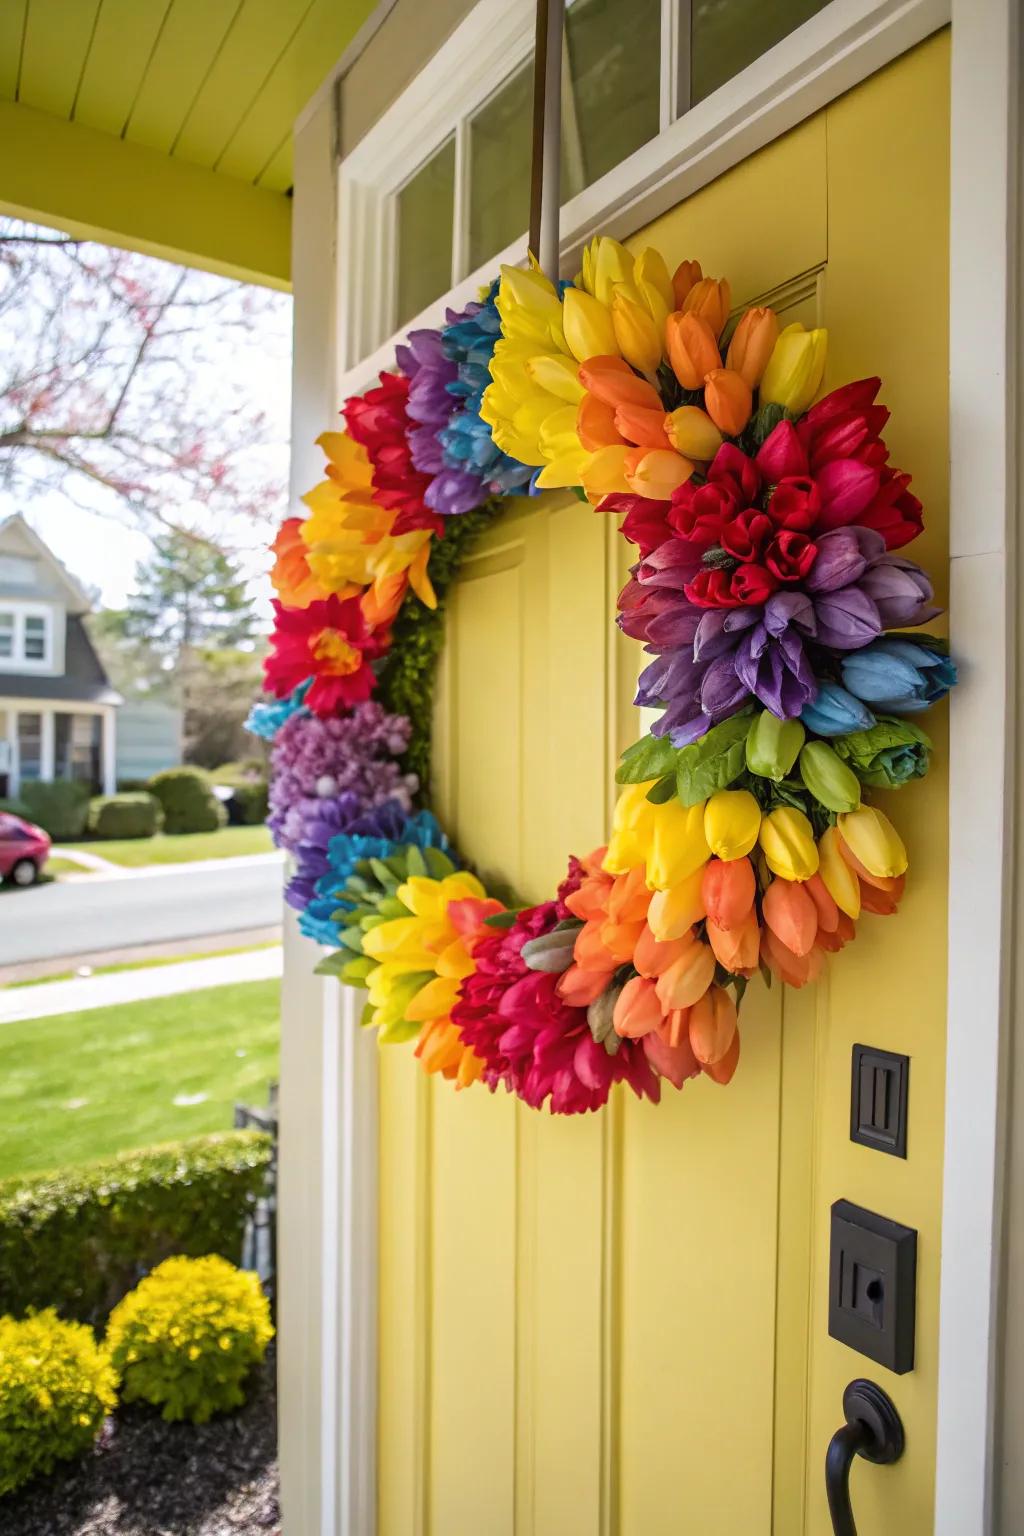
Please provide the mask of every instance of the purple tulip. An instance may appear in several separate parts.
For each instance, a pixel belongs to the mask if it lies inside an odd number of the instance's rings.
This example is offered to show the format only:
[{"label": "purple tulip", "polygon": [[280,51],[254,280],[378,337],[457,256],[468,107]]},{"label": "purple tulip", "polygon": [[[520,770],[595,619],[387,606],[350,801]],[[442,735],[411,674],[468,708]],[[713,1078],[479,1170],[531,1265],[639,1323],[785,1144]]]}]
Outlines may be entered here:
[{"label": "purple tulip", "polygon": [[783,590],[773,594],[764,605],[764,624],[769,634],[775,637],[782,635],[791,625],[811,637],[815,637],[817,626],[813,604],[804,592],[793,590]]},{"label": "purple tulip", "polygon": [[885,540],[877,532],[851,524],[819,535],[816,540],[818,553],[804,584],[809,592],[832,592],[859,581],[872,563],[885,554]]},{"label": "purple tulip", "polygon": [[795,718],[814,695],[816,688],[813,672],[798,635],[790,630],[781,642],[770,636],[764,625],[759,625],[745,635],[738,646],[734,664],[737,675],[746,686],[772,713],[781,718]]},{"label": "purple tulip", "polygon": [[876,605],[883,628],[890,628],[925,623],[943,611],[932,605],[933,589],[925,572],[913,562],[894,555],[885,555],[875,562],[860,582],[862,588]]},{"label": "purple tulip", "polygon": [[856,649],[869,643],[879,635],[882,625],[878,610],[871,598],[857,584],[817,597],[814,604],[817,623],[817,641],[820,645],[842,651]]},{"label": "purple tulip", "polygon": [[708,667],[701,682],[699,695],[701,708],[713,723],[730,715],[744,703],[750,690],[747,684],[738,674],[735,655],[723,655],[716,658]]},{"label": "purple tulip", "polygon": [[[460,515],[475,509],[481,502],[480,480],[475,476],[459,469],[444,468],[439,444],[436,438],[438,463],[435,477],[425,493],[424,499],[426,504],[441,515]],[[429,468],[416,462],[415,451],[413,457],[417,468]]]}]

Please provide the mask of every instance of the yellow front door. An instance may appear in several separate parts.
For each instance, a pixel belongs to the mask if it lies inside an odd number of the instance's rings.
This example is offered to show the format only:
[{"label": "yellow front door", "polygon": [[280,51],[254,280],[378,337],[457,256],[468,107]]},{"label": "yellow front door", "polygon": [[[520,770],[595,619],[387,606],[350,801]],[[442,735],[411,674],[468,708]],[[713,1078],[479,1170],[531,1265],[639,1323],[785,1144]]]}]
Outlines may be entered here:
[{"label": "yellow front door", "polygon": [[[932,1521],[943,1104],[945,933],[945,756],[940,730],[932,776],[902,794],[895,812],[912,854],[907,895],[897,920],[868,919],[820,985],[798,994],[751,984],[742,1011],[743,1060],[727,1090],[701,1078],[655,1108],[618,1093],[601,1115],[554,1119],[477,1086],[461,1094],[423,1077],[409,1052],[382,1050],[379,1490],[381,1536],[823,1536],[829,1529],[822,1465],[848,1380],[864,1374],[890,1391],[906,1425],[907,1452],[897,1467],[856,1466],[851,1483],[861,1536],[924,1536]],[[946,555],[947,38],[939,35],[641,232],[670,262],[697,256],[708,273],[729,275],[737,307],[759,300],[831,332],[827,387],[880,371],[894,461],[913,470],[928,522],[921,562],[940,575]],[[586,853],[608,833],[616,756],[639,732],[630,698],[641,656],[612,626],[629,552],[609,519],[578,503],[547,499],[510,510],[468,561],[451,600],[438,717],[436,809],[466,857],[531,901],[552,895],[570,851]],[[827,1336],[829,1211],[842,1197],[918,1230],[916,1366],[899,1377]],[[912,1057],[908,1158],[889,1157],[849,1141],[850,1050],[858,1040]]]}]

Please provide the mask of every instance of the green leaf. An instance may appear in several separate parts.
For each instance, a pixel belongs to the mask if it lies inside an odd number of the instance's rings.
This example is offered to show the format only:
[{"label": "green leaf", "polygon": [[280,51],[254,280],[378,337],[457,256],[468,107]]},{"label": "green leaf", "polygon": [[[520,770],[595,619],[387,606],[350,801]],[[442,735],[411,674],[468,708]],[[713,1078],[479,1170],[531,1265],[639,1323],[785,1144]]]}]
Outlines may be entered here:
[{"label": "green leaf", "polygon": [[407,856],[408,876],[423,877],[428,876],[428,868],[421,849],[415,845],[409,845]]},{"label": "green leaf", "polygon": [[648,735],[623,752],[616,774],[616,782],[623,784],[641,783],[675,772],[677,751],[666,738],[659,738]]},{"label": "green leaf", "polygon": [[648,792],[646,799],[655,804],[662,804],[672,799],[676,792],[676,777],[674,773],[669,773],[657,781]]},{"label": "green leaf", "polygon": [[707,799],[710,795],[734,782],[745,769],[745,743],[750,724],[749,711],[728,719],[713,727],[699,741],[679,751],[676,775],[677,793],[682,804],[688,807]]},{"label": "green leaf", "polygon": [[386,890],[391,890],[395,888],[397,883],[395,876],[385,863],[375,858],[371,858],[369,862],[374,875],[379,884]]},{"label": "green leaf", "polygon": [[380,901],[377,907],[377,915],[388,920],[405,918],[411,915],[408,908],[396,897],[389,897]]},{"label": "green leaf", "polygon": [[436,879],[444,879],[455,872],[455,866],[451,859],[440,849],[435,847],[427,847],[423,851],[430,875]]},{"label": "green leaf", "polygon": [[351,956],[343,952],[334,952],[322,958],[314,968],[314,974],[326,976],[340,976],[348,964],[353,963]]},{"label": "green leaf", "polygon": [[519,913],[513,910],[489,915],[484,921],[485,925],[497,929],[508,929],[513,926]]},{"label": "green leaf", "polygon": [[343,928],[339,935],[339,941],[342,947],[361,955],[362,951],[362,930],[357,926]]}]

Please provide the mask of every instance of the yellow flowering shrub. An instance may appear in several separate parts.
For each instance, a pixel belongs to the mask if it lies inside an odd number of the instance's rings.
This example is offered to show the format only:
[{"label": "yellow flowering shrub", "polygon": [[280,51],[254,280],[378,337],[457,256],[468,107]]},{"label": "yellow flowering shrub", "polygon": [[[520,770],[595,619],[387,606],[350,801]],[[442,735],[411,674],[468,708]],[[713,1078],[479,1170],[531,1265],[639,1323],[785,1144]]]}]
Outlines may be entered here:
[{"label": "yellow flowering shrub", "polygon": [[70,1459],[89,1449],[115,1402],[116,1376],[105,1349],[98,1345],[88,1326],[59,1319],[53,1308],[19,1320],[9,1316],[0,1317],[0,1496],[7,1494],[38,1474],[51,1472],[57,1459]]},{"label": "yellow flowering shrub", "polygon": [[115,1307],[109,1319],[106,1344],[121,1379],[124,1401],[142,1400],[162,1408],[163,1419],[205,1423],[213,1414],[241,1406],[245,1399],[244,1385],[252,1368],[262,1360],[273,1333],[268,1304],[255,1273],[240,1270],[219,1256],[213,1255],[199,1258],[175,1257],[164,1261]]}]

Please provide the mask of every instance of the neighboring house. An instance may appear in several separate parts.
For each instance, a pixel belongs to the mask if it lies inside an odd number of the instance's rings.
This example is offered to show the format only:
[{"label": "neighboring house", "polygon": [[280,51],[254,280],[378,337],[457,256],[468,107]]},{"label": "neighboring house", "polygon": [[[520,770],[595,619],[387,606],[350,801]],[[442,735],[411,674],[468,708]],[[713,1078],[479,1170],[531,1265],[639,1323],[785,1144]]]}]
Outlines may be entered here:
[{"label": "neighboring house", "polygon": [[87,594],[20,514],[0,522],[0,796],[14,797],[25,784],[34,780],[74,779],[86,782],[96,792],[112,793],[116,786],[116,715],[122,696],[112,687],[82,622],[92,606]]},{"label": "neighboring house", "polygon": [[118,783],[141,782],[149,779],[153,774],[180,764],[183,756],[183,714],[180,708],[170,703],[128,698],[117,715],[116,772]]}]

